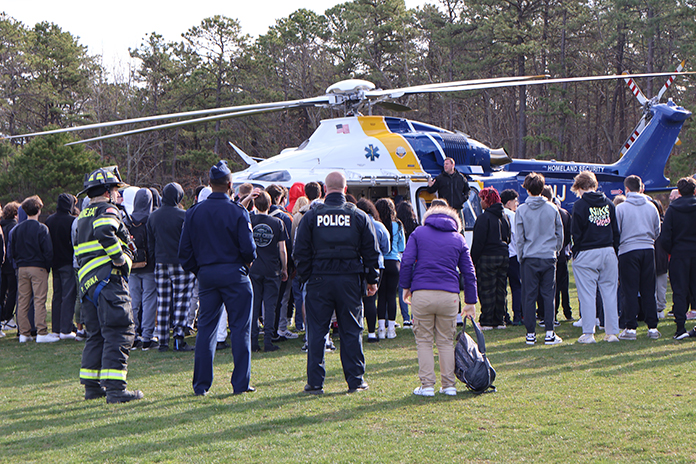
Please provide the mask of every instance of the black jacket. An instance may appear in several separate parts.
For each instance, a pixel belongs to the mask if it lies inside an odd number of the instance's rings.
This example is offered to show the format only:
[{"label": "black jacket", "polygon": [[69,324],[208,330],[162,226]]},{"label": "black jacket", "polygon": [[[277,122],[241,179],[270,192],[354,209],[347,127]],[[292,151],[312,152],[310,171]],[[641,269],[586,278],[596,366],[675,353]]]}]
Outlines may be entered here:
[{"label": "black jacket", "polygon": [[586,193],[574,203],[573,208],[571,231],[573,242],[572,250],[575,257],[579,251],[608,247],[612,247],[618,252],[620,238],[614,204],[601,192],[592,191]]},{"label": "black jacket", "polygon": [[473,263],[476,264],[478,260],[481,256],[509,256],[508,248],[511,238],[511,226],[504,211],[502,203],[495,203],[487,208],[477,219],[474,225],[473,232],[472,244],[470,252]]},{"label": "black jacket", "polygon": [[462,208],[463,204],[468,200],[470,188],[467,180],[460,172],[455,169],[451,175],[443,172],[437,176],[433,185],[425,189],[430,193],[438,193],[439,197],[445,199],[450,206],[458,210]]},{"label": "black jacket", "polygon": [[696,196],[677,198],[671,203],[666,212],[659,241],[665,251],[673,256],[686,257],[696,257]]},{"label": "black jacket", "polygon": [[66,266],[72,266],[74,252],[71,237],[72,224],[76,218],[70,214],[76,204],[77,200],[72,194],[63,193],[59,195],[57,202],[57,212],[48,217],[45,223],[49,230],[53,248],[53,259],[52,268],[57,269]]},{"label": "black jacket", "polygon": [[9,256],[9,251],[8,247],[10,234],[11,230],[17,225],[17,219],[4,219],[0,221],[0,226],[2,230],[4,238],[4,261],[2,264],[2,273],[9,274],[15,273],[14,272],[12,261]]},{"label": "black jacket", "polygon": [[186,214],[186,211],[178,207],[184,195],[182,187],[177,183],[170,183],[165,186],[162,193],[162,206],[150,214],[147,222],[148,250],[150,262],[164,264],[179,264],[178,251],[181,234]]},{"label": "black jacket", "polygon": [[[367,282],[371,284],[377,283],[380,252],[373,223],[364,212],[347,203],[342,193],[330,193],[323,204],[314,205],[304,216],[298,227],[295,240],[294,259],[301,282],[308,280],[311,275],[325,275],[366,274]],[[346,225],[346,217],[350,217],[350,224]]]},{"label": "black jacket", "polygon": [[11,255],[16,269],[23,267],[43,267],[49,272],[53,261],[53,249],[51,239],[48,228],[43,224],[35,220],[31,220],[27,219],[12,229],[12,236],[10,241]]},{"label": "black jacket", "polygon": [[126,225],[133,239],[136,249],[134,255],[132,273],[145,273],[154,271],[154,263],[149,259],[148,246],[147,221],[152,211],[153,203],[153,197],[151,191],[145,188],[142,188],[135,193],[133,211],[126,222]]}]

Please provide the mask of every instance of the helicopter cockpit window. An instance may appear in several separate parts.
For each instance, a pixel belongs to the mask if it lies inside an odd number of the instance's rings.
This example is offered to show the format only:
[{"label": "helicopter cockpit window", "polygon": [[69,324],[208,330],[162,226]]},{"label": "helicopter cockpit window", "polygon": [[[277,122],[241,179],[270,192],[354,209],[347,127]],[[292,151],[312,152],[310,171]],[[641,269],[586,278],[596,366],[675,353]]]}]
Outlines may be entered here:
[{"label": "helicopter cockpit window", "polygon": [[289,172],[285,170],[280,171],[275,171],[258,173],[248,178],[259,181],[270,182],[287,182],[291,180],[291,176]]},{"label": "helicopter cockpit window", "polygon": [[385,121],[389,129],[393,133],[407,133],[411,132],[411,128],[406,120],[401,118],[385,117]]},{"label": "helicopter cockpit window", "polygon": [[450,131],[447,131],[441,128],[434,126],[426,124],[413,121],[410,122],[412,126],[415,131],[428,132],[448,133]]},{"label": "helicopter cockpit window", "polygon": [[462,209],[462,213],[466,230],[472,230],[476,221],[477,217],[483,212],[478,194],[478,190],[471,188],[468,201],[463,205]]}]

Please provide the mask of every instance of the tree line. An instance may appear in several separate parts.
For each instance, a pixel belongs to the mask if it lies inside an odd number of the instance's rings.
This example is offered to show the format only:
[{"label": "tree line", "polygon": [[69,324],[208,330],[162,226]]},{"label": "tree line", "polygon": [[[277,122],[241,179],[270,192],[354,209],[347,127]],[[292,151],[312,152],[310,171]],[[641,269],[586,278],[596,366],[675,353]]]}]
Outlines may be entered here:
[{"label": "tree line", "polygon": [[[215,107],[298,99],[321,95],[332,83],[349,78],[365,79],[384,89],[429,83],[493,77],[550,74],[555,77],[672,71],[682,58],[696,64],[696,0],[443,0],[408,10],[403,0],[355,0],[331,7],[321,15],[302,8],[279,20],[262,36],[252,39],[236,19],[219,15],[207,19],[183,32],[179,41],[168,41],[156,32],[150,33],[139,47],[129,50],[137,65],[123,76],[104,68],[99,56],[90,56],[74,35],[49,22],[28,26],[12,18],[11,11],[0,16],[0,133],[13,135],[60,127]],[[231,140],[252,156],[269,157],[308,138],[322,119],[343,115],[329,109],[305,108],[212,122],[69,147],[61,145],[75,136],[63,135],[0,144],[0,200],[17,199],[41,189],[78,191],[85,170],[98,164],[118,164],[127,182],[136,185],[162,185],[175,179],[191,187],[197,185],[217,158],[227,159],[239,169],[246,167],[226,143]],[[409,96],[398,102],[418,110],[408,115],[375,108],[375,113],[402,116],[462,132],[495,148],[503,147],[514,157],[609,163],[618,160],[620,148],[642,115],[641,108],[622,80]],[[688,120],[668,164],[667,173],[673,180],[696,169],[696,128]],[[665,95],[688,109],[696,94],[693,78],[680,78]],[[639,79],[639,84],[648,98],[658,93],[665,79]],[[81,133],[80,137],[105,134],[103,129]]]}]

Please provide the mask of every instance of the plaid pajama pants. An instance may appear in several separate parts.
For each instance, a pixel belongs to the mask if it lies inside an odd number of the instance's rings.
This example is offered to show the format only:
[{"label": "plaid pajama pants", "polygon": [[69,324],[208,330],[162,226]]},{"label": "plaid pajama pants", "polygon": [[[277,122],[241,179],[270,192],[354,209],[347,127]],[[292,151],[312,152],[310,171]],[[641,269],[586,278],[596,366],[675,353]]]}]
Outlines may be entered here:
[{"label": "plaid pajama pants", "polygon": [[156,332],[160,345],[167,345],[169,341],[170,321],[174,337],[184,336],[184,329],[186,325],[186,318],[189,307],[195,279],[194,274],[184,271],[180,265],[172,264],[157,264],[155,266],[155,277],[157,288],[157,325]]},{"label": "plaid pajama pants", "polygon": [[509,265],[509,258],[506,256],[481,256],[476,265],[477,287],[481,311],[479,322],[484,326],[497,326],[504,325],[504,316],[506,312],[507,280],[507,273]]}]

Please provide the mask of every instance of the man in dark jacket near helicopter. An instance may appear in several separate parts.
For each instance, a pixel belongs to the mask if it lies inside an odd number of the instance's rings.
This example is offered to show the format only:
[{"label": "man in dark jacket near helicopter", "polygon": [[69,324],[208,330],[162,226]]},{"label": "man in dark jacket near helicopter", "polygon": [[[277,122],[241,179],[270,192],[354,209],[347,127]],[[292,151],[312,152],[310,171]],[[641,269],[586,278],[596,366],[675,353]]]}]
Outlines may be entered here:
[{"label": "man in dark jacket near helicopter", "polygon": [[468,200],[470,188],[467,180],[460,172],[455,169],[455,162],[453,158],[446,157],[443,165],[444,169],[442,173],[438,175],[436,179],[430,179],[426,189],[429,193],[433,193],[437,192],[439,197],[445,199],[449,205],[458,211],[462,209],[464,203]]}]

